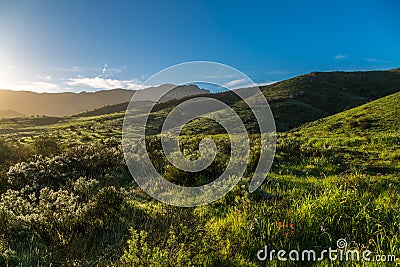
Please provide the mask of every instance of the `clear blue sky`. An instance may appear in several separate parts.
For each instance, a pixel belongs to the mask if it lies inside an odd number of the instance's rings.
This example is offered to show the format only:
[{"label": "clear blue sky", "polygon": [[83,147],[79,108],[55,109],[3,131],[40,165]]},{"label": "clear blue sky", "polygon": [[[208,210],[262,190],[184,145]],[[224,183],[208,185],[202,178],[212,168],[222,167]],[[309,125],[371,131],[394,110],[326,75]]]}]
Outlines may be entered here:
[{"label": "clear blue sky", "polygon": [[231,1],[61,1],[41,1],[0,0],[0,86],[4,88],[56,92],[107,89],[117,86],[132,88],[156,72],[175,64],[195,60],[217,61],[235,67],[246,74],[257,83],[276,81],[312,71],[389,69],[400,67],[400,1],[394,1]]}]

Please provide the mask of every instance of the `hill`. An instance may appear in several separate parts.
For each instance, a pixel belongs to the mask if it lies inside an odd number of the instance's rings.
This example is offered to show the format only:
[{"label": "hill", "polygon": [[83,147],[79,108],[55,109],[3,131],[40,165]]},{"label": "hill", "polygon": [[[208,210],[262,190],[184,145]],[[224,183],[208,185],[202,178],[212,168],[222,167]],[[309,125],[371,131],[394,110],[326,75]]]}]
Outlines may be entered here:
[{"label": "hill", "polygon": [[[106,90],[95,92],[88,92],[74,93],[70,92],[62,93],[39,93],[24,91],[20,91],[0,90],[0,110],[13,110],[19,113],[30,115],[63,116],[68,116],[103,107],[105,106],[128,102],[137,91],[120,89]],[[208,90],[201,89],[194,85],[178,86],[172,90],[161,99],[162,102],[191,95],[209,93]],[[160,86],[143,89],[140,100],[145,101],[153,98],[151,97],[158,92],[162,92],[176,85],[166,84]]]},{"label": "hill", "polygon": [[399,134],[400,130],[400,92],[396,93],[343,112],[305,124],[291,132],[309,136],[326,137],[332,135],[347,136],[372,134],[389,133]]},{"label": "hill", "polygon": [[281,130],[288,130],[299,126],[305,123],[349,109],[390,94],[400,91],[400,72],[398,70],[380,71],[354,72],[315,72],[297,77],[278,83],[263,87],[261,89],[268,100],[277,122],[277,128]]},{"label": "hill", "polygon": [[[109,114],[118,113],[126,110],[128,107],[129,102],[126,102],[122,103],[113,105],[109,105],[96,109],[88,111],[74,115],[74,117],[87,117],[105,115]],[[148,101],[136,101],[135,107],[139,107],[152,104],[154,102]]]},{"label": "hill", "polygon": [[[267,99],[274,115],[278,131],[286,131],[298,127],[304,123],[309,122],[347,110],[374,100],[394,93],[400,91],[400,69],[384,71],[348,72],[314,72],[296,77],[288,80],[265,86],[261,86],[260,89]],[[245,103],[232,91],[202,95],[220,100],[233,107],[247,123],[251,131],[256,131],[256,125],[249,109]],[[183,98],[173,100],[157,104],[152,111],[164,114],[180,103],[188,99],[192,98],[192,96],[188,96]],[[109,113],[125,111],[127,104],[123,105],[111,106],[101,110],[101,115]],[[155,125],[154,128],[160,128],[162,125]],[[245,88],[237,90],[247,90]]]},{"label": "hill", "polygon": [[24,117],[27,115],[25,114],[24,114],[17,112],[13,110],[0,110],[0,118],[9,118]]},{"label": "hill", "polygon": [[[275,119],[277,131],[287,131],[303,125],[305,123],[313,121],[353,108],[371,101],[400,91],[400,69],[384,71],[346,72],[314,72],[273,84],[260,87],[260,89],[263,93],[268,101]],[[250,132],[257,132],[257,125],[251,112],[245,103],[241,100],[232,92],[217,93],[209,96],[223,101],[234,108],[239,115],[246,124],[247,128]],[[209,121],[202,124],[201,131],[208,129],[207,131],[213,133],[220,133],[216,130],[216,125]],[[166,109],[170,108],[178,103],[166,102],[155,107],[156,112],[161,105]],[[188,127],[194,129],[196,122],[191,122]],[[181,103],[184,99],[176,100]],[[154,128],[160,129],[160,125]]]},{"label": "hill", "polygon": [[[316,72],[300,76],[268,86],[264,86],[260,88],[268,100],[275,118],[277,129],[280,132],[288,131],[307,123],[353,108],[371,101],[400,91],[400,71],[398,70],[359,72]],[[88,128],[97,129],[98,134],[109,136],[120,136],[124,114],[127,102],[108,106],[81,113],[71,118],[64,118],[60,121],[56,118],[28,118],[17,120],[4,120],[0,125],[0,132],[14,134],[16,139],[20,133],[43,131],[48,131],[47,127],[68,129],[72,125],[76,131],[67,131],[79,139],[80,135],[74,135]],[[233,107],[245,123],[247,129],[251,132],[257,132],[257,124],[250,110],[234,92],[230,91],[214,94],[201,94],[201,95],[221,100]],[[155,134],[159,132],[169,111],[178,104],[195,96],[187,96],[182,98],[156,103],[149,124],[149,134]],[[191,135],[199,133],[212,134],[224,133],[223,129],[211,120],[203,120],[200,124],[198,119],[187,124],[183,134]],[[367,122],[359,121],[352,124],[359,123],[364,128]],[[150,103],[144,100],[143,105]]]}]

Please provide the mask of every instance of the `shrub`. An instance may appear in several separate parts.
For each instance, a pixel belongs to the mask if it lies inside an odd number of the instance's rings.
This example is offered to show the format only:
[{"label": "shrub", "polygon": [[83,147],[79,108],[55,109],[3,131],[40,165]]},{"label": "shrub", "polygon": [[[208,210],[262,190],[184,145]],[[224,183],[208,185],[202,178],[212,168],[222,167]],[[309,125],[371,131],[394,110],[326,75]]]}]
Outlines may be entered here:
[{"label": "shrub", "polygon": [[59,154],[62,150],[58,142],[55,137],[45,136],[43,137],[38,137],[34,140],[33,145],[35,153],[39,155],[46,156],[53,156]]}]

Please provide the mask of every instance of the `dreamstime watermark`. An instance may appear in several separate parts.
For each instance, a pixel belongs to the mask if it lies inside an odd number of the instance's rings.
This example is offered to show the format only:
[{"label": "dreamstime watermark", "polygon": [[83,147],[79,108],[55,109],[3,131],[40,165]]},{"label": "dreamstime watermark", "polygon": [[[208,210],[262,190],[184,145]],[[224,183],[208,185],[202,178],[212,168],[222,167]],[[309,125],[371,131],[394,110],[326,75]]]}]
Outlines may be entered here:
[{"label": "dreamstime watermark", "polygon": [[313,262],[326,260],[335,261],[352,261],[375,262],[389,262],[393,263],[398,262],[398,260],[395,255],[373,255],[372,251],[368,250],[360,251],[356,249],[349,249],[346,239],[340,238],[342,239],[337,240],[337,248],[333,249],[330,247],[319,252],[312,249],[299,251],[300,250],[292,250],[288,251],[283,249],[277,250],[273,249],[268,251],[268,246],[265,246],[264,249],[258,251],[257,258],[261,261],[271,261],[275,260],[282,261],[306,261]]},{"label": "dreamstime watermark", "polygon": [[[231,90],[242,102],[248,106],[256,119],[261,137],[260,155],[259,160],[248,189],[251,193],[261,185],[269,171],[275,154],[276,138],[275,122],[270,108],[267,101],[257,85],[241,72],[229,66],[213,62],[196,61],[179,64],[165,69],[155,74],[142,84],[142,88],[152,87],[162,85],[158,90],[138,90],[133,96],[126,110],[123,126],[123,138],[122,143],[126,162],[131,174],[139,186],[153,198],[170,205],[185,207],[191,207],[207,204],[218,199],[231,190],[241,179],[246,169],[250,150],[248,133],[240,117],[230,106],[216,98],[205,96],[194,97],[180,103],[171,110],[164,121],[160,135],[163,152],[171,164],[181,170],[194,173],[204,170],[213,162],[217,153],[217,148],[215,142],[209,138],[202,139],[199,145],[200,158],[194,160],[188,160],[179,148],[179,136],[185,124],[197,118],[207,118],[215,121],[224,127],[230,139],[231,153],[229,162],[224,172],[210,183],[205,185],[194,187],[181,186],[170,182],[157,172],[150,159],[146,146],[146,124],[154,122],[155,118],[151,113],[157,102],[170,92],[179,86],[193,84],[207,84]],[[236,88],[246,88],[239,90],[232,90]]]}]

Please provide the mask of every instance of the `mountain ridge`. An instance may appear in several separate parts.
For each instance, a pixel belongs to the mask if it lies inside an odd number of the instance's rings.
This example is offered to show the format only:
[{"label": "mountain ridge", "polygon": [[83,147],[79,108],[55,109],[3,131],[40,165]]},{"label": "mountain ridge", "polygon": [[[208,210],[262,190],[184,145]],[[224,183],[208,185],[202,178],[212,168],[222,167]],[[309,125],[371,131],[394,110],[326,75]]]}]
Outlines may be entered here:
[{"label": "mountain ridge", "polygon": [[209,93],[208,90],[202,89],[195,85],[191,85],[177,86],[169,84],[165,84],[155,87],[151,87],[139,90],[116,89],[93,92],[84,92],[76,93],[72,92],[54,93],[39,93],[27,91],[0,90],[0,110],[12,110],[18,113],[25,114],[29,116],[35,115],[58,116],[69,116],[110,105],[129,102],[135,93],[140,92],[140,96],[138,100],[144,100],[152,99],[155,95],[168,89],[174,87],[171,91],[164,95],[160,102],[164,102],[172,99],[179,98],[190,95]]},{"label": "mountain ridge", "polygon": [[[361,105],[377,99],[400,91],[400,69],[395,69],[384,71],[368,71],[346,72],[339,71],[331,72],[313,72],[306,74],[272,84],[259,87],[262,92],[268,101],[275,118],[277,129],[279,131],[286,131],[298,127],[302,124],[335,114]],[[242,113],[244,120],[251,121],[251,111],[244,102],[232,91],[227,91],[218,93],[202,95],[202,96],[211,97],[224,102]],[[159,112],[170,109],[180,103],[193,97],[194,96],[187,96],[180,99],[176,99],[156,104],[153,109],[153,112]],[[102,115],[107,114],[107,111],[116,112],[120,112],[125,111],[128,103],[120,104],[119,108],[111,106],[107,109],[103,109],[95,114]],[[246,88],[236,89],[237,90],[246,90]],[[254,123],[253,128],[257,126]]]}]

